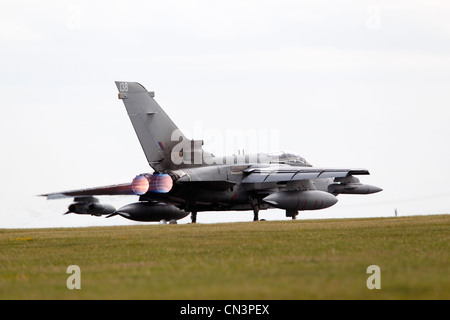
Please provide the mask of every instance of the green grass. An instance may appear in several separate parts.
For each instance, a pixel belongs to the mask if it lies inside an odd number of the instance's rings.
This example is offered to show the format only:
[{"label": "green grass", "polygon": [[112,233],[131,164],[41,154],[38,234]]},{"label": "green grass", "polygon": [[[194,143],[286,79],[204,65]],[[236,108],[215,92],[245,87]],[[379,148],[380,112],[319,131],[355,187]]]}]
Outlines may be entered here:
[{"label": "green grass", "polygon": [[[42,229],[0,230],[0,299],[450,299],[449,244],[450,215],[436,215],[395,218],[320,220],[274,221],[203,225],[153,225],[62,229]],[[81,290],[69,290],[66,286],[68,265],[78,265],[81,269]],[[368,265],[378,265],[381,269],[381,290],[369,290],[366,286]]]}]

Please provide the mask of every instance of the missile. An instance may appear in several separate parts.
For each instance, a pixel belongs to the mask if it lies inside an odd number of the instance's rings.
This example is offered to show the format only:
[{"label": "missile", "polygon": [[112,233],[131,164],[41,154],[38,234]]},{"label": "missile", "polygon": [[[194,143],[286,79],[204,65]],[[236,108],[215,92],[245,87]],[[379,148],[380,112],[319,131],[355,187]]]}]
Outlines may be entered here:
[{"label": "missile", "polygon": [[263,201],[270,204],[275,207],[292,211],[303,210],[315,210],[327,208],[332,206],[337,203],[338,199],[333,195],[327,192],[323,191],[313,190],[307,191],[283,191],[271,194],[263,199]]},{"label": "missile", "polygon": [[328,186],[328,192],[335,194],[370,194],[379,192],[384,190],[380,188],[375,186],[363,184],[355,183],[349,183],[347,184],[332,184]]},{"label": "missile", "polygon": [[79,214],[89,214],[94,216],[98,216],[110,214],[114,212],[115,212],[115,207],[111,205],[98,203],[97,199],[95,199],[97,202],[85,202],[79,201],[72,204],[68,207],[68,211],[64,214],[72,213]]},{"label": "missile", "polygon": [[110,214],[116,211],[115,207],[109,204],[94,203],[90,205],[89,208],[91,214],[97,216]]}]

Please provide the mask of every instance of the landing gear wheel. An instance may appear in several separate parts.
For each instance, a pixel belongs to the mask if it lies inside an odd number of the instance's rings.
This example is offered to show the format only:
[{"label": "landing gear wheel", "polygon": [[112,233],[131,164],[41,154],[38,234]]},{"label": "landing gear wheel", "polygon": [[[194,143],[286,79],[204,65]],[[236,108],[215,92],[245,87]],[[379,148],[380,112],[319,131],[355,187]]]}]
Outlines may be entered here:
[{"label": "landing gear wheel", "polygon": [[259,221],[259,208],[257,207],[256,206],[253,210],[254,214],[253,221]]},{"label": "landing gear wheel", "polygon": [[253,221],[259,221],[259,213],[260,207],[259,209],[258,201],[257,199],[250,196],[249,198],[249,202],[253,210],[254,214]]},{"label": "landing gear wheel", "polygon": [[196,223],[197,221],[197,212],[193,211],[192,213],[191,211],[191,223]]},{"label": "landing gear wheel", "polygon": [[293,219],[291,220],[296,220],[296,216],[298,215],[298,211],[296,210],[286,210],[286,217],[290,217]]}]

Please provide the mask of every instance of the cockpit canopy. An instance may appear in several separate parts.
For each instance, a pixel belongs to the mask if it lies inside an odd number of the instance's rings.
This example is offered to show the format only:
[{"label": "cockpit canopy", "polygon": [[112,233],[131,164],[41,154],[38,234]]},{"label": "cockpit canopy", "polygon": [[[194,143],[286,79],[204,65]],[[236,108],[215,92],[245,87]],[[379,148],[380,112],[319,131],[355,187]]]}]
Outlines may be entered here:
[{"label": "cockpit canopy", "polygon": [[280,151],[280,152],[269,153],[268,155],[271,159],[271,163],[282,163],[294,165],[305,166],[312,166],[309,162],[299,155],[291,152]]}]

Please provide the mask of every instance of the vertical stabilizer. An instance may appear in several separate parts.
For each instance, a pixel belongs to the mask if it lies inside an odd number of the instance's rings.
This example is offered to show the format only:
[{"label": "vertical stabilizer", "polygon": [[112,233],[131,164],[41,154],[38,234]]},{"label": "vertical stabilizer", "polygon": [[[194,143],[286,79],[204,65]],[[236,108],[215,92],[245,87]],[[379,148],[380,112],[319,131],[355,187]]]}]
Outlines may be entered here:
[{"label": "vertical stabilizer", "polygon": [[131,82],[115,81],[116,85],[119,91],[119,98],[123,101],[133,126],[149,164],[154,170],[159,172],[170,169],[176,168],[171,159],[171,151],[180,141],[172,141],[172,135],[176,130],[177,136],[181,139],[186,139],[173,122],[154,99],[154,92],[149,92],[140,84],[136,82]]}]

